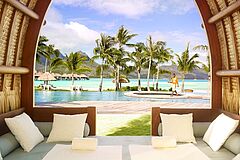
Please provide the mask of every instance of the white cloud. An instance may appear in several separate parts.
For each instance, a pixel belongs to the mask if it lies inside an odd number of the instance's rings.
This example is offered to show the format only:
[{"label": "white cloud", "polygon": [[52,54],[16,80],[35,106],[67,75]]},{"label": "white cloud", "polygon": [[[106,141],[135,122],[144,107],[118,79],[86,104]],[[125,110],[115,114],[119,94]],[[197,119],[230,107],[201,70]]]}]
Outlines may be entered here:
[{"label": "white cloud", "polygon": [[93,30],[82,24],[77,22],[72,21],[67,23],[62,22],[62,17],[59,12],[55,9],[51,8],[48,13],[46,18],[47,22],[47,23],[42,29],[41,34],[47,36],[50,44],[54,44],[56,48],[60,49],[63,53],[67,53],[82,50],[82,51],[91,52],[87,54],[92,54],[92,48],[94,48],[96,39],[99,38],[99,34],[97,31]]},{"label": "white cloud", "polygon": [[203,33],[197,32],[186,32],[186,33],[182,31],[174,31],[164,32],[157,31],[149,33],[149,35],[152,35],[154,40],[160,40],[165,41],[171,43],[179,44],[183,46],[186,46],[187,43],[190,42],[192,46],[198,45],[200,44],[204,44],[206,43],[205,36]]},{"label": "white cloud", "polygon": [[[183,52],[185,49],[188,43],[190,42],[190,48],[192,48],[197,45],[203,44],[207,44],[206,37],[204,33],[205,32],[188,32],[178,31],[164,32],[157,31],[149,33],[149,35],[152,35],[154,41],[161,40],[161,41],[165,41],[167,42],[167,46],[171,48],[177,48],[179,49],[174,51],[179,54]],[[203,62],[205,62],[206,61],[207,53],[199,52],[199,60]],[[192,50],[190,50],[191,53],[189,54],[192,54],[197,53]]]},{"label": "white cloud", "polygon": [[122,1],[116,0],[54,0],[54,4],[75,6],[86,7],[90,8],[104,14],[113,14],[122,15],[131,18],[138,18],[144,15],[155,12],[167,12],[171,14],[177,14],[179,15],[184,14],[190,11],[194,8],[194,5],[193,0],[140,0],[120,0]]}]

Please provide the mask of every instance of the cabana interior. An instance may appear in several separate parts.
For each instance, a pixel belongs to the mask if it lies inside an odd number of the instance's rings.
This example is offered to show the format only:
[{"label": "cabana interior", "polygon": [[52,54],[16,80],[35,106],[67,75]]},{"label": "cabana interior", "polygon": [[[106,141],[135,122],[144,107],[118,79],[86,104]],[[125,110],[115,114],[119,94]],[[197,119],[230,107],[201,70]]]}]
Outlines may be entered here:
[{"label": "cabana interior", "polygon": [[[0,136],[10,132],[5,123],[4,118],[13,117],[25,112],[32,118],[34,122],[53,122],[53,113],[70,114],[88,113],[87,123],[90,125],[90,136],[96,136],[96,109],[93,105],[86,108],[40,108],[34,107],[34,72],[35,54],[40,30],[44,22],[44,18],[47,10],[52,0],[0,0],[0,91]],[[211,109],[161,109],[161,106],[152,109],[152,135],[158,135],[158,126],[160,122],[160,118],[159,113],[172,113],[176,114],[193,113],[194,122],[212,122],[220,113],[224,113],[232,118],[240,120],[240,29],[240,0],[195,0],[202,18],[204,28],[208,39],[211,56],[211,82],[212,86],[211,97]],[[240,133],[239,126],[236,132]]]}]

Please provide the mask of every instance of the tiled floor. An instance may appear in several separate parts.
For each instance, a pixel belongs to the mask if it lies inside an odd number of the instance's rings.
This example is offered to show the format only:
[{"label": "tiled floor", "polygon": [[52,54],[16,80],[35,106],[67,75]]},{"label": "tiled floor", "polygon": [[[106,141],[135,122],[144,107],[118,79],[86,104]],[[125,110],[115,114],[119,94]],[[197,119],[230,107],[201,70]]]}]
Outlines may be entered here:
[{"label": "tiled floor", "polygon": [[188,103],[168,102],[162,102],[142,101],[137,101],[139,102],[133,101],[73,101],[75,102],[60,103],[44,104],[38,105],[35,107],[79,107],[96,106],[97,108],[97,113],[100,114],[143,114],[148,112],[149,113],[152,107],[171,108],[199,108],[206,109],[210,108],[210,104],[202,103]]}]

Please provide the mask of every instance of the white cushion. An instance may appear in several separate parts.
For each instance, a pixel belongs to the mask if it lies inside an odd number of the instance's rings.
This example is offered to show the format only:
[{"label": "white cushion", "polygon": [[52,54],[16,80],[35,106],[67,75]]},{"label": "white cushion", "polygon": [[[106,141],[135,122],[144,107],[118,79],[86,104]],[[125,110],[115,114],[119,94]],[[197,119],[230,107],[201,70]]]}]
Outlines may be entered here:
[{"label": "white cushion", "polygon": [[192,113],[190,114],[185,114],[181,115],[175,114],[164,114],[160,113],[160,115],[162,123],[162,135],[164,136],[168,136],[175,137],[178,143],[179,142],[191,142],[196,143],[196,141],[193,132],[192,122],[193,118],[192,117]]},{"label": "white cushion", "polygon": [[30,117],[25,113],[22,114],[12,118],[5,118],[5,121],[8,127],[17,140],[24,150],[25,151],[29,152],[38,144],[45,139],[38,129],[34,124]]},{"label": "white cushion", "polygon": [[238,156],[236,156],[231,160],[240,160],[240,154],[236,155]]},{"label": "white cushion", "polygon": [[239,121],[237,120],[235,120],[223,114],[220,114],[210,125],[208,129],[204,135],[203,140],[211,147],[213,151],[218,151],[230,135],[234,132],[238,125]]},{"label": "white cushion", "polygon": [[47,142],[67,141],[72,141],[74,137],[75,138],[83,138],[84,128],[87,116],[87,114],[68,115],[54,114],[53,126],[48,139]]}]

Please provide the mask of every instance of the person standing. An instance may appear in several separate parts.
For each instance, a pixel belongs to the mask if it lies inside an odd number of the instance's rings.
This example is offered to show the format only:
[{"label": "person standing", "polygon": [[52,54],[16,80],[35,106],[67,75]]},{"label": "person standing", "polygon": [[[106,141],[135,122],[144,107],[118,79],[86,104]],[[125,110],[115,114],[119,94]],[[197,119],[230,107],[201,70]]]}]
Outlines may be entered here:
[{"label": "person standing", "polygon": [[171,95],[172,97],[175,92],[177,96],[178,94],[176,88],[179,87],[178,79],[175,73],[173,73],[173,77],[172,75],[170,83],[172,83],[172,93]]}]

